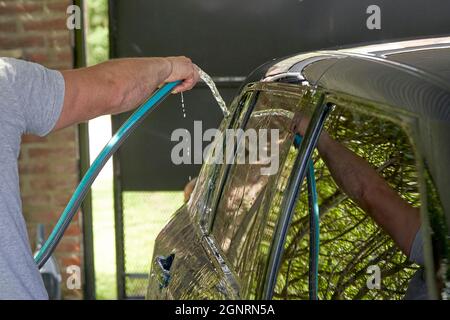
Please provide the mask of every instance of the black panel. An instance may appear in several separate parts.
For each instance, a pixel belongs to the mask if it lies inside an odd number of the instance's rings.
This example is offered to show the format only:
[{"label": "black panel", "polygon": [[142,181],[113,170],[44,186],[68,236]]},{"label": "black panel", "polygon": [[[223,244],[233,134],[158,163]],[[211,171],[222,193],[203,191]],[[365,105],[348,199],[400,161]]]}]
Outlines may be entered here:
[{"label": "black panel", "polygon": [[[450,33],[450,21],[447,16],[450,11],[450,1],[444,0],[339,0],[275,0],[151,0],[110,0],[110,33],[112,57],[185,55],[190,57],[209,74],[216,77],[245,76],[257,66],[271,59],[301,52],[367,42],[381,42],[389,40]],[[204,92],[205,97],[194,98],[201,95],[195,89],[188,103],[188,117],[182,120],[179,98],[172,98],[170,102],[163,103],[159,111],[151,115],[144,125],[125,145],[119,155],[120,179],[124,190],[160,190],[181,188],[188,179],[197,175],[198,166],[174,166],[170,161],[170,132],[181,125],[191,127],[194,120],[203,119],[205,127],[217,126],[220,116],[217,110],[211,113],[209,105],[202,104],[208,94]],[[376,4],[381,8],[381,30],[369,30],[366,25],[368,6]],[[219,89],[229,100],[239,87],[239,83],[234,83],[234,90],[218,85]],[[114,126],[124,119],[124,115],[113,117]]]},{"label": "black panel", "polygon": [[[221,112],[210,92],[205,86],[201,86],[197,89],[184,93],[186,116],[184,119],[181,104],[180,94],[169,96],[158,108],[154,110],[136,131],[130,136],[125,144],[120,149],[117,154],[120,160],[121,182],[123,191],[154,190],[181,190],[189,180],[189,177],[193,178],[197,176],[200,165],[174,165],[171,160],[171,150],[178,142],[171,142],[172,131],[179,128],[185,128],[193,134],[194,121],[202,120],[203,131],[217,127],[223,117]],[[114,132],[131,114],[126,113],[114,117],[113,128]],[[236,92],[236,88],[222,88],[221,92],[225,100],[230,101]]]},{"label": "black panel", "polygon": [[[158,1],[138,0],[121,1],[113,0],[112,20],[114,43],[113,51],[116,56],[175,55],[183,54],[191,57],[209,73],[216,76],[233,75],[243,76],[259,65],[272,58],[279,57],[302,51],[373,41],[450,33],[450,23],[448,17],[450,10],[450,2],[446,0],[322,0],[309,1],[289,0],[183,0],[162,0]],[[369,5],[378,5],[381,10],[381,30],[369,30],[365,24],[369,15],[366,11]]]}]

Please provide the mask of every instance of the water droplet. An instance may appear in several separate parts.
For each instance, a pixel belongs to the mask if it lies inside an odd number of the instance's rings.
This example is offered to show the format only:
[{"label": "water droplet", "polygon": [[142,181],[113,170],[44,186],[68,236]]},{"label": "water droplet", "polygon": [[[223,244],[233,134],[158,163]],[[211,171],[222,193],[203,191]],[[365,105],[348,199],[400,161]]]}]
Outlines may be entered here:
[{"label": "water droplet", "polygon": [[183,118],[186,118],[186,112],[184,98],[183,92],[180,93],[181,97],[181,104],[183,116]]}]

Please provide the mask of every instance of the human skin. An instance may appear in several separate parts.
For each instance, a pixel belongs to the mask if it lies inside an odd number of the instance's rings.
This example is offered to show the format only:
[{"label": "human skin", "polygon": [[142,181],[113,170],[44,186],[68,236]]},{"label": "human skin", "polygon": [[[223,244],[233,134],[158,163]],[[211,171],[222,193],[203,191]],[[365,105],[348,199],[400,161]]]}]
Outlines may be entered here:
[{"label": "human skin", "polygon": [[[379,225],[388,233],[405,255],[409,256],[412,244],[416,234],[421,225],[420,216],[420,209],[412,206],[395,192],[377,171],[366,161],[335,140],[331,138],[327,132],[323,131],[319,139],[317,148],[322,159],[327,166],[336,184],[362,209]],[[299,117],[293,125],[293,130],[303,136],[309,123],[309,119],[305,117]]]},{"label": "human skin", "polygon": [[65,127],[92,119],[102,115],[121,113],[135,108],[143,102],[162,84],[178,80],[182,80],[181,84],[174,89],[174,93],[182,92],[191,89],[200,78],[196,67],[188,57],[174,57],[158,58],[132,58],[111,60],[91,67],[61,71],[65,81],[65,91],[63,108],[60,117],[53,130],[58,130]]}]

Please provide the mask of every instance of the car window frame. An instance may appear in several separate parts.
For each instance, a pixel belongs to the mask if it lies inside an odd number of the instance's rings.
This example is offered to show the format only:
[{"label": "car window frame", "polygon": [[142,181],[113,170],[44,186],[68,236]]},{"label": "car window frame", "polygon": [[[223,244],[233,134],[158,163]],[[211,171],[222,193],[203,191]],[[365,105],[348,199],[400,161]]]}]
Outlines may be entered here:
[{"label": "car window frame", "polygon": [[[425,168],[418,144],[419,140],[415,132],[419,129],[417,115],[402,110],[394,109],[390,106],[377,103],[368,102],[353,96],[340,92],[326,91],[323,96],[322,106],[327,106],[331,109],[321,111],[318,103],[314,113],[324,113],[331,112],[337,104],[341,108],[349,108],[354,107],[356,111],[374,116],[391,122],[401,127],[413,145],[418,147],[415,154],[417,169],[420,199],[423,204],[420,209],[421,216],[424,232],[423,236],[424,244],[425,266],[426,281],[430,298],[434,300],[438,298],[435,280],[431,237],[429,216],[426,204],[426,199],[428,192],[425,179]],[[268,265],[264,282],[263,290],[260,294],[260,298],[266,300],[272,299],[279,270],[282,265],[278,265],[275,271],[274,266]],[[299,192],[303,182],[306,178],[307,168],[307,164],[312,157],[313,151],[317,146],[317,139],[308,158],[305,149],[303,158],[297,160],[305,165],[303,176],[298,187]],[[320,126],[320,118],[312,118],[302,141],[302,145],[309,137],[310,140],[315,127]],[[281,244],[275,244],[276,251],[272,254],[281,257],[283,253],[286,240]],[[299,193],[297,196],[291,199],[292,203],[285,204],[293,207],[298,199]],[[286,228],[283,238],[286,239],[288,228]],[[301,146],[300,144],[298,158],[300,158]],[[326,121],[326,116],[323,120],[323,125]],[[275,247],[272,243],[271,250]],[[324,129],[322,125],[320,132]],[[346,106],[350,104],[353,106]],[[306,149],[308,146],[302,148]]]},{"label": "car window frame", "polygon": [[314,109],[313,115],[300,144],[299,149],[292,171],[294,174],[290,175],[286,194],[284,196],[282,202],[281,210],[270,249],[269,256],[264,279],[264,284],[260,293],[260,298],[264,300],[271,300],[272,298],[281,262],[281,257],[283,253],[287,234],[294,210],[295,204],[307,172],[312,155],[317,143],[318,138],[327,117],[332,108],[331,104],[325,103],[325,97],[322,93]]}]

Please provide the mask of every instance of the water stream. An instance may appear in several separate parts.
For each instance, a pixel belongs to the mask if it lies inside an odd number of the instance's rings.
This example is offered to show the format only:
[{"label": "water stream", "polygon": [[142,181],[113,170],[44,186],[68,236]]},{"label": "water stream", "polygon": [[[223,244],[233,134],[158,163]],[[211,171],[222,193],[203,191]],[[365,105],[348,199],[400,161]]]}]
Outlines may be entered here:
[{"label": "water stream", "polygon": [[212,79],[208,74],[198,67],[197,66],[200,77],[207,85],[210,89],[212,93],[213,96],[217,102],[225,118],[229,116],[229,114],[230,114],[225,102],[224,101],[213,80]]}]

